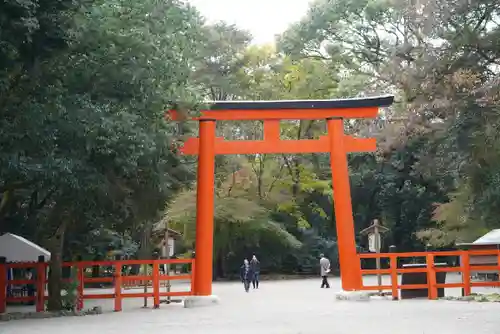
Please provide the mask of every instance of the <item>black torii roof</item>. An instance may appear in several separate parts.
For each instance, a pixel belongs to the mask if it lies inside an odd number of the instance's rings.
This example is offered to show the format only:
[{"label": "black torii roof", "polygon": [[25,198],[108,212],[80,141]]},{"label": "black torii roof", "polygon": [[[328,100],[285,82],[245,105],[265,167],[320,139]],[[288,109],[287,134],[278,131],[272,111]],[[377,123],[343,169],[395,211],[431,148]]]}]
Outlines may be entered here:
[{"label": "black torii roof", "polygon": [[355,108],[378,107],[386,107],[391,105],[394,101],[394,96],[390,95],[384,95],[386,96],[365,97],[359,98],[337,99],[303,100],[281,100],[271,101],[267,100],[259,101],[240,101],[236,100],[230,101],[217,101],[207,102],[208,107],[204,110],[210,111],[221,110],[268,110],[291,109],[332,109]]}]

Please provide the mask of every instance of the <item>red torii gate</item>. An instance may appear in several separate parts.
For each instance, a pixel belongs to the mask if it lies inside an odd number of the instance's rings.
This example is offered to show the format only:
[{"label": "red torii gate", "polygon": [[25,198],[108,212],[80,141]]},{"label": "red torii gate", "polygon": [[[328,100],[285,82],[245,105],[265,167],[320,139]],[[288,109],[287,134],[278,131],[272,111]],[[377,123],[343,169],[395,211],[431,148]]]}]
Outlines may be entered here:
[{"label": "red torii gate", "polygon": [[[201,111],[201,115],[192,119],[199,121],[199,138],[188,138],[181,150],[183,154],[198,155],[197,200],[195,255],[196,269],[194,273],[193,295],[198,296],[212,296],[214,191],[215,155],[221,154],[296,153],[330,153],[333,192],[342,287],[346,291],[361,290],[362,284],[360,262],[357,257],[346,152],[367,152],[376,150],[376,139],[356,138],[345,134],[343,118],[376,118],[379,108],[393,104],[394,96],[384,96],[366,98],[321,100],[257,101],[214,101],[208,109]],[[225,120],[262,120],[264,125],[264,140],[243,140],[229,141],[216,137],[216,122]],[[280,120],[313,120],[326,118],[328,135],[318,139],[296,140],[280,140]],[[179,119],[173,110],[170,114],[173,120]]]}]

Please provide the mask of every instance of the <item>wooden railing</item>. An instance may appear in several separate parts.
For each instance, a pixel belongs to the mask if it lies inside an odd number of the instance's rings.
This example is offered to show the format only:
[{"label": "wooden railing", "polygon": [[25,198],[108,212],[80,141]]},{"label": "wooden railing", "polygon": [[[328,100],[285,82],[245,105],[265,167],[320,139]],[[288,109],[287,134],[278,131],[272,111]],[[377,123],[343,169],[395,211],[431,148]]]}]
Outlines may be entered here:
[{"label": "wooden railing", "polygon": [[[389,259],[389,268],[378,269],[366,269],[361,271],[363,275],[373,275],[378,274],[390,276],[390,284],[374,285],[367,286],[363,284],[362,290],[377,290],[382,291],[387,290],[392,292],[393,299],[398,299],[400,290],[409,289],[428,289],[428,299],[438,299],[437,289],[442,288],[462,288],[463,295],[467,296],[471,294],[472,287],[500,287],[500,281],[471,282],[471,272],[478,272],[491,271],[500,272],[500,250],[470,250],[466,251],[419,252],[418,252],[406,253],[370,253],[358,254],[360,259],[372,259],[379,258],[384,259]],[[403,285],[398,283],[398,275],[407,273],[427,273],[427,284],[417,284]],[[436,280],[436,272],[457,273],[461,273],[462,282],[454,283],[444,283],[438,284]],[[421,258],[425,259],[425,267],[419,268],[402,268],[398,267],[398,260],[405,258]],[[497,261],[497,265],[471,265],[470,260],[471,256],[492,256],[496,256]],[[435,257],[460,257],[460,262],[459,266],[435,266]]]},{"label": "wooden railing", "polygon": [[[67,282],[74,281],[77,285],[76,294],[77,310],[83,309],[85,300],[96,299],[114,299],[114,311],[121,311],[123,298],[152,298],[154,307],[159,308],[161,297],[189,296],[192,292],[195,263],[194,259],[171,259],[167,260],[136,260],[64,262],[62,267],[70,267],[76,270],[76,277],[63,280]],[[0,313],[6,312],[7,303],[35,302],[36,312],[43,312],[45,308],[45,302],[48,298],[46,291],[48,263],[44,262],[12,263],[0,263]],[[160,291],[161,281],[186,280],[191,282],[189,291]],[[190,265],[191,269],[190,273],[179,275],[164,275],[160,273],[160,265]],[[85,283],[109,283],[112,287],[113,293],[86,294],[85,289]],[[34,288],[33,296],[7,296],[7,286],[27,286],[31,284]],[[109,277],[86,277],[85,272],[88,267],[103,266],[112,268],[113,275]],[[151,275],[144,274],[136,275],[124,275],[121,269],[125,266],[145,266],[152,266]],[[8,279],[7,273],[12,268],[23,269],[30,269],[33,274],[34,279]],[[152,292],[123,293],[122,288],[130,286],[129,282],[136,284],[145,284],[152,288]]]}]

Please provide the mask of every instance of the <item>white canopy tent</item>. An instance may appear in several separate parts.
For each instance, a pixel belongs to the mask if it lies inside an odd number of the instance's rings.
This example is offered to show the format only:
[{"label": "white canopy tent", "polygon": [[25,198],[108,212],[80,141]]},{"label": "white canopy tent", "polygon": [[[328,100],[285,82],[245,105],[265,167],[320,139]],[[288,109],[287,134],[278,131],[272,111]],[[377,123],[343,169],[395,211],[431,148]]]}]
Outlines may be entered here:
[{"label": "white canopy tent", "polygon": [[472,245],[500,245],[500,229],[494,229],[484,235],[473,242]]},{"label": "white canopy tent", "polygon": [[[490,231],[478,239],[471,243],[460,243],[456,246],[466,249],[477,250],[489,250],[500,249],[500,229],[495,229]],[[477,265],[496,266],[498,263],[498,257],[495,253],[491,255],[470,255],[470,263],[472,266]],[[497,275],[497,270],[482,271],[478,271],[470,270],[480,276],[485,275]]]},{"label": "white canopy tent", "polygon": [[43,255],[46,261],[50,261],[51,254],[49,251],[22,237],[14,234],[8,233],[4,233],[0,238],[0,256],[6,258],[8,262],[38,262],[38,257]]}]

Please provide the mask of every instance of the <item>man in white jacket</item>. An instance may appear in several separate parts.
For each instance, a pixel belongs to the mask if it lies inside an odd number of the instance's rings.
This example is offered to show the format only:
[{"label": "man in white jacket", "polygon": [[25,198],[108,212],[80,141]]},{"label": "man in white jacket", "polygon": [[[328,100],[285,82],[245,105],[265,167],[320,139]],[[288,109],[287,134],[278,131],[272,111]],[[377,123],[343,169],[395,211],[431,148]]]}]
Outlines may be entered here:
[{"label": "man in white jacket", "polygon": [[322,288],[330,288],[329,282],[328,281],[327,276],[330,271],[330,263],[329,259],[324,256],[324,254],[321,254],[320,257],[320,272],[322,279],[321,289]]}]

